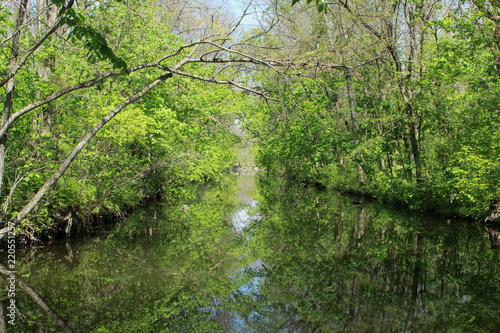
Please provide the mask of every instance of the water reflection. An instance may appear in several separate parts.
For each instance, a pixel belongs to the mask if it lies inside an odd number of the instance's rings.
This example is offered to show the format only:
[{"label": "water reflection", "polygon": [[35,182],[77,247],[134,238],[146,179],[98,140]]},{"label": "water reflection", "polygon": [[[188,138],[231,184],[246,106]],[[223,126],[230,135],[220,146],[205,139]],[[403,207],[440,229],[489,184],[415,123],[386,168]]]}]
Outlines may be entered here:
[{"label": "water reflection", "polygon": [[[255,174],[237,177],[238,191],[238,208],[232,218],[232,222],[235,232],[239,235],[244,236],[243,248],[247,248],[247,245],[251,238],[251,229],[261,218],[258,212],[258,201],[252,197],[256,192]],[[264,261],[260,258],[255,258],[249,255],[248,251],[243,251],[241,259],[253,260],[243,267],[234,272],[233,277],[240,277],[245,276],[244,283],[232,292],[231,303],[239,303],[239,297],[246,297],[255,302],[260,296],[259,288],[264,281],[263,274],[259,273],[264,268]],[[220,319],[225,318],[222,327],[226,332],[245,332],[249,331],[249,327],[247,323],[255,320],[254,316],[259,316],[258,312],[254,311],[247,316],[244,316],[237,311],[231,311],[222,317],[219,315],[223,312],[221,307],[217,313]]]},{"label": "water reflection", "polygon": [[[337,332],[444,332],[494,331],[500,326],[498,304],[499,299],[498,288],[491,283],[499,277],[497,260],[498,252],[489,250],[488,240],[476,225],[455,222],[449,225],[443,220],[385,209],[376,203],[353,205],[351,199],[330,193],[298,188],[274,179],[262,179],[260,188],[262,196],[260,211],[264,218],[252,234],[255,249],[260,249],[259,255],[272,269],[266,270],[265,282],[260,289],[260,295],[266,295],[258,307],[261,317],[269,320],[251,323],[256,331],[290,331],[305,332],[314,331]],[[486,289],[496,290],[493,294],[484,295]]]},{"label": "water reflection", "polygon": [[232,219],[232,223],[234,227],[234,231],[239,234],[241,234],[251,226],[254,221],[258,220],[258,215],[254,213],[258,203],[256,200],[249,200],[249,202],[240,207],[234,214]]},{"label": "water reflection", "polygon": [[[500,325],[500,275],[498,251],[491,249],[487,234],[477,225],[406,213],[371,202],[355,205],[352,199],[329,191],[318,191],[265,176],[259,178],[256,187],[252,177],[230,177],[222,183],[184,189],[186,193],[178,202],[160,203],[136,214],[105,236],[70,244],[61,243],[41,248],[25,255],[20,264],[20,276],[76,332],[490,332],[495,332]],[[22,320],[14,327],[9,327],[9,332],[59,332],[60,328],[26,295],[19,291],[18,304]]]}]

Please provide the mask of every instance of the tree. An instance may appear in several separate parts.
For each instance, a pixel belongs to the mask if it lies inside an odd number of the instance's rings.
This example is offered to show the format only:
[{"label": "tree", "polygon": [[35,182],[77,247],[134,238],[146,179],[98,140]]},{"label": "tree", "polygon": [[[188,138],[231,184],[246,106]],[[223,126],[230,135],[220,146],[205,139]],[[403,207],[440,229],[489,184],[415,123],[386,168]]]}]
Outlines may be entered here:
[{"label": "tree", "polygon": [[490,48],[494,56],[495,62],[495,66],[499,76],[500,74],[500,2],[495,0],[491,1],[487,0],[471,0],[471,4],[476,7],[476,9],[480,14],[480,15],[485,17],[492,23],[493,27],[493,32],[490,36],[486,31],[483,32],[485,40],[488,40],[487,44]]},{"label": "tree", "polygon": [[463,3],[432,1],[372,1],[328,2],[319,14],[317,8],[320,3],[293,1],[294,6],[290,7],[290,2],[278,2],[272,7],[276,12],[278,32],[262,37],[262,44],[272,47],[277,55],[288,46],[289,51],[281,65],[298,76],[288,80],[276,76],[259,78],[266,90],[285,100],[282,108],[268,113],[264,120],[261,114],[250,116],[254,130],[262,139],[260,160],[267,168],[299,180],[320,181],[343,190],[368,193],[385,200],[402,203],[412,208],[458,213],[468,216],[479,217],[491,199],[498,196],[498,184],[493,180],[498,173],[496,128],[499,122],[494,106],[497,101],[496,95],[488,93],[497,89],[498,74],[494,66],[494,21],[488,18],[495,6],[485,2],[483,11]]},{"label": "tree", "polygon": [[[141,100],[159,109],[167,98],[165,93],[160,98],[164,102],[144,99],[147,93],[164,81],[174,78],[179,85],[183,77],[204,83],[236,87],[232,91],[238,95],[242,90],[264,97],[262,92],[237,84],[234,65],[243,66],[249,64],[271,67],[267,62],[244,53],[236,40],[229,40],[237,27],[228,25],[226,16],[216,14],[201,30],[200,35],[187,31],[178,32],[194,41],[183,44],[181,37],[169,31],[170,27],[157,24],[155,19],[168,19],[173,23],[172,13],[185,13],[180,6],[173,3],[163,3],[156,7],[156,12],[132,1],[120,1],[103,4],[85,4],[80,8],[72,1],[52,1],[45,11],[52,11],[56,5],[59,13],[45,23],[53,23],[34,39],[27,32],[39,16],[27,17],[29,3],[23,0],[18,2],[17,20],[11,37],[7,37],[1,45],[8,45],[12,51],[4,77],[0,83],[6,88],[2,126],[0,130],[0,175],[3,185],[4,211],[2,220],[11,222],[1,230],[0,236],[4,237],[7,232],[26,218],[68,170],[81,152],[109,122],[130,105]],[[25,173],[8,173],[6,161],[14,164],[27,158],[16,139],[26,137],[27,131],[31,131],[28,116],[50,104],[61,103],[61,109],[73,110],[86,109],[74,101],[82,98],[90,98],[90,104],[96,107],[84,121],[87,126],[68,121],[71,117],[61,116],[58,121],[66,121],[65,126],[73,127],[71,135],[80,135],[80,140],[69,139],[75,143],[72,149],[69,145],[51,151],[43,149],[44,156],[33,156],[34,161],[43,160],[44,164],[33,167]],[[54,75],[67,74],[55,84],[48,84],[44,96],[32,96],[33,91],[26,85],[37,70]],[[54,52],[58,46],[66,51],[52,70],[41,70],[41,64],[31,68],[31,62],[42,56],[44,46]],[[12,212],[10,208],[14,196],[27,180],[33,181],[35,174],[39,190],[30,198],[31,185],[23,189],[21,197],[16,201],[27,200]],[[200,141],[201,147],[192,149],[200,150],[200,157],[191,158],[196,163],[201,156],[209,154],[215,163],[222,163],[223,154],[207,149],[211,143]],[[147,23],[142,36],[152,43],[138,46],[131,44],[140,42],[131,38],[135,34],[125,29],[143,29],[139,22]],[[186,179],[201,179],[209,174],[208,164],[204,164],[205,171],[195,167]],[[12,147],[18,147],[18,155],[8,161],[6,148],[10,143]],[[68,133],[47,133],[58,147],[62,147],[60,137]],[[222,126],[221,122],[211,114],[202,115],[216,126]],[[104,21],[105,15],[114,15],[115,19],[125,18],[122,22]],[[171,105],[179,113],[184,106],[173,101]],[[22,97],[15,94],[16,81],[19,89],[24,89]],[[85,182],[83,177],[73,188],[82,187]],[[199,19],[207,15],[209,11],[198,11]],[[191,125],[196,128],[198,120],[193,116]],[[46,173],[48,178],[45,182],[39,177]],[[216,167],[224,169],[226,161]],[[160,144],[159,149],[172,149]],[[145,161],[151,158],[138,154]],[[149,172],[155,173],[155,168],[148,168]],[[61,36],[51,41],[50,36]],[[161,133],[162,140],[169,134]],[[219,98],[214,95],[213,103]],[[69,96],[79,96],[76,100]],[[203,130],[209,133],[210,127]],[[81,47],[87,50],[85,55]],[[77,65],[76,70],[70,67]],[[9,177],[6,183],[6,173]]]}]

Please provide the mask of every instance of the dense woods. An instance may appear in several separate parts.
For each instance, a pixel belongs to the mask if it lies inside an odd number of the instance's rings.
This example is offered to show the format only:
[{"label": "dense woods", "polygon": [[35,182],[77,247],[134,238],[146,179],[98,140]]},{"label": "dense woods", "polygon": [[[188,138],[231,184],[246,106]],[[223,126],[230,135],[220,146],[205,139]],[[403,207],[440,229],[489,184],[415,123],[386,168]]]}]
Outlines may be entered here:
[{"label": "dense woods", "polygon": [[31,238],[54,227],[69,234],[74,220],[85,221],[96,217],[120,214],[127,209],[157,196],[175,196],[186,182],[218,179],[222,172],[235,164],[233,147],[237,137],[228,131],[235,116],[244,109],[248,98],[239,91],[228,88],[232,74],[224,65],[216,65],[217,52],[223,51],[221,35],[229,38],[233,28],[224,15],[206,17],[212,9],[201,2],[186,5],[175,2],[154,2],[120,1],[105,2],[43,1],[36,2],[20,1],[3,1],[2,11],[4,20],[2,48],[3,106],[2,140],[0,147],[0,173],[2,181],[2,219],[22,225],[22,233]]},{"label": "dense woods", "polygon": [[310,332],[494,332],[499,325],[500,165],[500,0],[0,0],[0,253],[0,332]]},{"label": "dense woods", "polygon": [[69,233],[95,217],[119,214],[152,198],[176,196],[186,183],[215,180],[235,163],[234,144],[240,139],[230,131],[235,119],[240,119],[246,131],[257,140],[257,162],[269,172],[305,183],[317,183],[344,191],[365,193],[385,201],[401,203],[410,208],[480,218],[486,216],[491,201],[500,197],[500,115],[499,111],[500,69],[500,5],[495,1],[379,0],[331,1],[266,1],[243,7],[243,21],[217,2],[191,1],[105,1],[21,0],[1,2],[1,77],[3,114],[0,135],[1,236],[5,235],[8,220],[20,226],[19,232],[32,240],[48,230]]},{"label": "dense woods", "polygon": [[344,191],[363,192],[386,201],[398,202],[413,209],[452,213],[478,218],[486,214],[491,200],[500,196],[499,95],[499,3],[494,1],[425,1],[367,1],[299,2],[291,8],[288,2],[280,2],[273,9],[276,16],[283,18],[259,41],[269,49],[269,57],[285,58],[289,73],[299,75],[259,77],[262,86],[284,102],[275,109],[261,108],[249,117],[249,129],[262,138],[258,161],[266,168],[304,182],[319,181]]}]

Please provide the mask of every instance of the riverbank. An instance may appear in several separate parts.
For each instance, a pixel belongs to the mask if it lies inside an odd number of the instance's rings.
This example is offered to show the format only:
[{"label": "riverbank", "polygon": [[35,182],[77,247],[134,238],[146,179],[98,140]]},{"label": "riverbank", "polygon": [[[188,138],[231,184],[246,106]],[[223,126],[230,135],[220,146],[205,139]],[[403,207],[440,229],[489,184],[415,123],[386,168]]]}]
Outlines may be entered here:
[{"label": "riverbank", "polygon": [[495,225],[500,223],[500,208],[498,199],[487,200],[481,210],[477,205],[471,211],[470,207],[450,194],[444,191],[444,186],[437,184],[432,185],[424,183],[419,184],[408,182],[403,179],[385,176],[371,179],[365,175],[360,176],[360,170],[350,170],[346,167],[342,172],[339,168],[331,167],[315,168],[313,172],[292,172],[283,164],[280,170],[273,170],[268,174],[280,177],[299,184],[305,187],[313,187],[319,190],[329,189],[358,198],[368,198],[413,211],[426,213],[453,219],[459,219]]}]

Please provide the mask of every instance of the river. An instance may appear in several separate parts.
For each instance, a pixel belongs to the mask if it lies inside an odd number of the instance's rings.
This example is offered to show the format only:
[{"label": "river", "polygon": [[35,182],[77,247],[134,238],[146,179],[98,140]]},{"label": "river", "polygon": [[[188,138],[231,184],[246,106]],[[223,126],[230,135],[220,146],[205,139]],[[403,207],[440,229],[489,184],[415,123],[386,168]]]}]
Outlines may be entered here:
[{"label": "river", "polygon": [[[479,225],[408,212],[367,200],[363,201],[328,190],[320,191],[261,174],[253,176],[228,175],[220,183],[184,187],[184,196],[178,201],[156,203],[122,221],[110,230],[96,230],[94,235],[18,251],[18,278],[35,291],[49,308],[75,332],[416,332],[500,332],[500,273],[498,250],[491,249],[487,235]],[[8,332],[61,332],[61,326],[26,293],[18,290],[16,297],[18,309],[16,326],[8,326]]]}]

